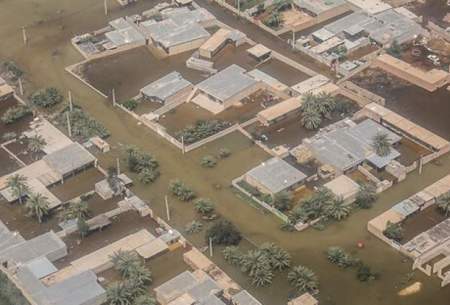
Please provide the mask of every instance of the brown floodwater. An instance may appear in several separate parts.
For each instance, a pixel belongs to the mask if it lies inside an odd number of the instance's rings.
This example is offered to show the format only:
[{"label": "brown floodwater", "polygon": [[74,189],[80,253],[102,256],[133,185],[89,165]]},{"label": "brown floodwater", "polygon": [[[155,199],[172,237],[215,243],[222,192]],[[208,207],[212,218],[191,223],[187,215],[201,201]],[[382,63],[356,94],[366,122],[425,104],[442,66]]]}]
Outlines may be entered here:
[{"label": "brown floodwater", "polygon": [[[249,241],[258,244],[267,241],[275,242],[292,253],[294,265],[303,264],[315,270],[320,279],[320,304],[357,305],[421,305],[426,304],[447,305],[450,298],[450,287],[440,288],[440,282],[419,272],[415,273],[414,280],[423,282],[423,288],[419,293],[405,297],[398,296],[397,292],[402,288],[400,284],[411,269],[411,262],[369,233],[366,228],[368,221],[398,202],[447,174],[450,167],[450,157],[446,156],[426,166],[421,176],[414,172],[404,181],[384,193],[372,209],[357,212],[344,222],[331,224],[323,231],[309,230],[297,233],[280,232],[278,220],[260,209],[256,209],[239,198],[229,186],[231,181],[269,156],[239,133],[234,133],[185,155],[178,150],[122,112],[112,108],[110,104],[65,72],[63,67],[81,61],[81,56],[73,49],[69,41],[73,35],[100,28],[109,20],[125,14],[130,14],[152,7],[157,1],[141,1],[127,9],[119,9],[117,3],[112,1],[111,15],[106,18],[103,14],[102,1],[76,0],[2,0],[0,4],[0,36],[2,43],[0,47],[0,57],[15,60],[27,71],[29,79],[37,86],[55,86],[64,91],[71,89],[74,96],[85,109],[108,128],[113,135],[108,139],[113,148],[111,152],[100,157],[103,166],[113,165],[123,144],[134,144],[155,155],[161,165],[162,176],[152,185],[136,185],[135,192],[149,202],[157,214],[164,215],[164,198],[169,180],[178,177],[193,187],[200,196],[211,198],[216,203],[218,212],[235,223]],[[276,275],[272,287],[256,289],[251,287],[246,277],[237,269],[226,264],[216,248],[213,260],[266,305],[285,305],[290,290],[285,273]],[[381,274],[380,280],[369,283],[358,282],[353,271],[343,271],[328,263],[323,253],[330,245],[338,245],[354,253]],[[289,48],[281,41],[232,16],[216,6],[202,0],[200,4],[212,8],[221,20],[248,32],[251,38],[288,54]],[[195,215],[192,205],[169,198],[172,215],[170,223],[181,230]],[[215,154],[223,147],[228,147],[232,152],[231,157],[220,161],[215,169],[203,169],[198,162],[204,154]],[[83,241],[86,249],[98,247],[120,237],[113,224],[91,243]],[[20,27],[24,25],[28,26],[29,44],[25,47],[22,42]],[[294,58],[311,67],[315,67],[313,61],[295,54]],[[204,246],[203,236],[200,234],[189,238],[197,245]],[[442,116],[440,109],[426,107],[431,116]],[[363,240],[365,248],[357,251],[356,243]],[[76,238],[66,240],[70,245],[76,243]],[[129,225],[136,227],[136,219],[132,218]],[[161,267],[171,268],[170,263],[165,262]],[[122,231],[124,226],[117,226],[118,230]],[[122,79],[133,77],[132,73]]]}]

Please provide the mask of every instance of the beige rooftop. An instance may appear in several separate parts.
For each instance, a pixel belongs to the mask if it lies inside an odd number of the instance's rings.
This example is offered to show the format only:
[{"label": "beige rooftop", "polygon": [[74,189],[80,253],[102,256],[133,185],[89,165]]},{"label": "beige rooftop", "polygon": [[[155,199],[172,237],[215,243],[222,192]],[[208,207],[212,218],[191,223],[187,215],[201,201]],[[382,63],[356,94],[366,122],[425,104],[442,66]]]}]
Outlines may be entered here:
[{"label": "beige rooftop", "polygon": [[256,44],[256,45],[248,49],[247,50],[248,53],[258,58],[259,58],[268,54],[271,53],[271,50],[263,45],[261,44]]},{"label": "beige rooftop", "polygon": [[324,185],[327,188],[336,196],[342,198],[344,201],[354,196],[358,193],[359,189],[359,185],[353,180],[347,176],[345,175],[340,175]]}]

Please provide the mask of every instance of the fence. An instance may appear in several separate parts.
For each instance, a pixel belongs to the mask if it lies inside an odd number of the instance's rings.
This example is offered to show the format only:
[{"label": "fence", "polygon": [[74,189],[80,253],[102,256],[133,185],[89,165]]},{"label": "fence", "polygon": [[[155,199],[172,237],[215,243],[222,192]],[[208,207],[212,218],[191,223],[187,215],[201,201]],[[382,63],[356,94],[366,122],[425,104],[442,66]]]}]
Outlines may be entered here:
[{"label": "fence", "polygon": [[341,90],[341,94],[357,102],[359,106],[363,107],[370,103],[374,102],[380,105],[385,105],[385,100],[384,98],[373,93],[365,89],[360,87],[350,81],[346,81],[340,84]]},{"label": "fence", "polygon": [[243,180],[242,176],[232,180],[232,185],[238,190],[267,210],[285,222],[288,222],[289,220],[287,216],[275,208],[268,204],[258,199],[241,187],[239,186],[238,182]]}]

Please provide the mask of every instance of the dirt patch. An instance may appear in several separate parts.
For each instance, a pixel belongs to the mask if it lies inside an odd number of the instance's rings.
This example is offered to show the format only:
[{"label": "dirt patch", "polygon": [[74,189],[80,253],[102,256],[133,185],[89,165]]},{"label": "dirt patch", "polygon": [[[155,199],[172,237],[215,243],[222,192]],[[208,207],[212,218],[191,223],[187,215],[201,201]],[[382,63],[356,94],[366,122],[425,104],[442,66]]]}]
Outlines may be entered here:
[{"label": "dirt patch", "polygon": [[404,244],[419,234],[431,228],[446,219],[445,215],[439,212],[435,206],[432,206],[414,215],[407,218],[403,223],[404,233],[404,237],[402,241]]},{"label": "dirt patch", "polygon": [[28,165],[40,159],[44,156],[45,156],[45,153],[41,151],[37,152],[31,152],[29,148],[28,147],[29,142],[27,138],[23,138],[6,145],[5,147],[9,150],[17,157],[23,162]]},{"label": "dirt patch", "polygon": [[0,148],[0,176],[2,176],[10,173],[15,171],[20,168],[20,167],[19,163],[2,148]]}]

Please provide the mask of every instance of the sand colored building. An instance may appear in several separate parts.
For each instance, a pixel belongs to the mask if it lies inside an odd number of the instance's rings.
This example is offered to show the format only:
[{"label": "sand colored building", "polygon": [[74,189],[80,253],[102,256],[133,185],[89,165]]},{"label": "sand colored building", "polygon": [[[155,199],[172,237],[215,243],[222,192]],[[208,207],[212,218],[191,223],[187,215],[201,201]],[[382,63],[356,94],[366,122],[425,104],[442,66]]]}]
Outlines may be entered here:
[{"label": "sand colored building", "polygon": [[428,71],[424,71],[411,65],[401,60],[387,54],[382,54],[373,62],[373,66],[381,69],[396,76],[397,77],[407,81],[426,90],[432,92],[446,85],[450,82],[450,73],[437,69],[432,69]]}]

